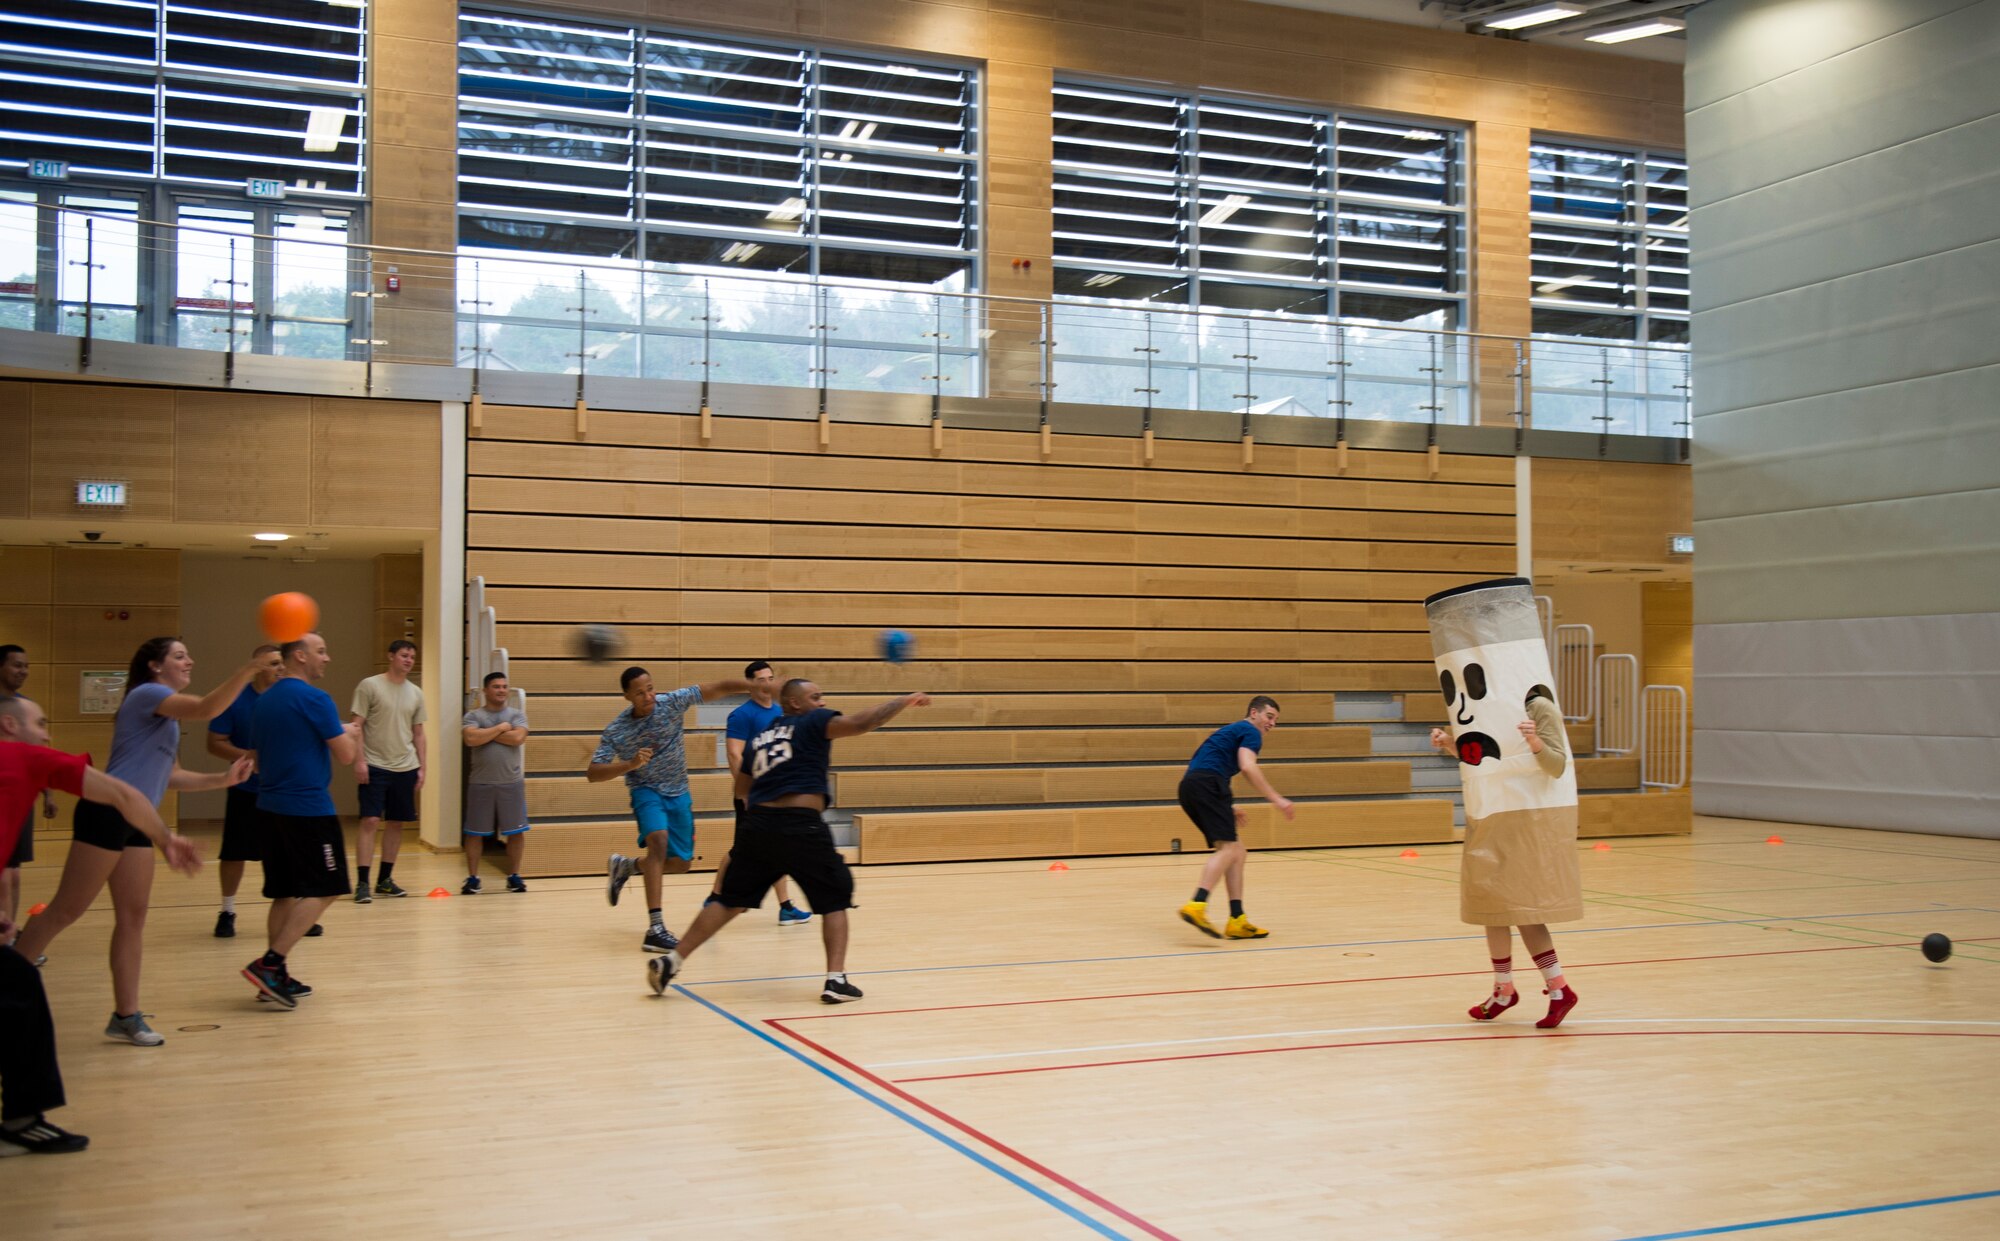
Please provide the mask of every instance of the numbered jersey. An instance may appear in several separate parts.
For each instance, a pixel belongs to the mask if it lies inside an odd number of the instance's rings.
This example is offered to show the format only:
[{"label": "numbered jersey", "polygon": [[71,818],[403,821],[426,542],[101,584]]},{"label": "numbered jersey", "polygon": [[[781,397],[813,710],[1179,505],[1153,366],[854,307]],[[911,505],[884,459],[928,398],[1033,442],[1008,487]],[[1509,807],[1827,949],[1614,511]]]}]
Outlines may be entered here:
[{"label": "numbered jersey", "polygon": [[748,741],[744,751],[744,769],[753,781],[747,802],[753,806],[798,793],[818,794],[832,802],[828,776],[832,743],[826,732],[828,723],[842,714],[827,707],[801,714],[783,716]]}]

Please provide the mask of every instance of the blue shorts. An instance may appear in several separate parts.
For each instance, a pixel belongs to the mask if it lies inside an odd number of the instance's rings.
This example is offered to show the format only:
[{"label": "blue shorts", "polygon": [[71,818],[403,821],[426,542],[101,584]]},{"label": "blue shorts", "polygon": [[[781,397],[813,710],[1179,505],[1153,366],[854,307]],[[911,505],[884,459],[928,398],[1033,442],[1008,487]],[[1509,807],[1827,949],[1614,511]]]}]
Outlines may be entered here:
[{"label": "blue shorts", "polygon": [[694,834],[691,793],[667,795],[652,787],[636,786],[629,789],[631,805],[638,825],[638,846],[644,849],[651,834],[664,831],[668,834],[668,856],[692,861]]}]

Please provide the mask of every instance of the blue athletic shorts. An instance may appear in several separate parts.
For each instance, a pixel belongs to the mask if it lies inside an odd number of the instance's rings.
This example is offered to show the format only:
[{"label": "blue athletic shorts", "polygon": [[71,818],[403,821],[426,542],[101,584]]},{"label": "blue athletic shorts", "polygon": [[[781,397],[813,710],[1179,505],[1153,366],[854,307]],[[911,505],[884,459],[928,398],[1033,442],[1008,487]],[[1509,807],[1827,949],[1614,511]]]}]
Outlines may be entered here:
[{"label": "blue athletic shorts", "polygon": [[689,861],[693,856],[694,829],[691,793],[685,793],[669,796],[651,787],[637,786],[629,789],[631,804],[637,823],[638,844],[641,849],[646,847],[648,836],[664,830],[668,835],[667,851],[670,856]]}]

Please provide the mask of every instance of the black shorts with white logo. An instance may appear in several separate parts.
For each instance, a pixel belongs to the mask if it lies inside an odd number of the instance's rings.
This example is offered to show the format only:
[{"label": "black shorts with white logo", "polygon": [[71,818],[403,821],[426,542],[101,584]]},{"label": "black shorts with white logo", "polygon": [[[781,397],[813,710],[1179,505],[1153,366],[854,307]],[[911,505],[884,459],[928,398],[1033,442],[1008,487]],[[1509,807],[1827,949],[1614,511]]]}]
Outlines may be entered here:
[{"label": "black shorts with white logo", "polygon": [[273,899],[341,896],[353,891],[340,821],[337,816],[293,816],[260,809],[261,849],[264,877],[263,896]]},{"label": "black shorts with white logo", "polygon": [[738,815],[738,827],[718,896],[724,906],[739,909],[759,907],[765,894],[778,879],[790,875],[813,912],[823,915],[851,908],[855,884],[846,862],[834,845],[831,832],[820,812],[811,808],[752,806]]}]

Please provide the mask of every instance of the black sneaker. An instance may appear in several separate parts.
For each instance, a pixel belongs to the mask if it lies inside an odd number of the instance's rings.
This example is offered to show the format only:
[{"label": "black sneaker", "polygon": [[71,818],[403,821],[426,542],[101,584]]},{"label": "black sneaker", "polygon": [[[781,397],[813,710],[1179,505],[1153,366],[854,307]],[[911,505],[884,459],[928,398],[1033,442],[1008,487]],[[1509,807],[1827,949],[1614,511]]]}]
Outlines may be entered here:
[{"label": "black sneaker", "polygon": [[655,995],[662,995],[680,970],[680,965],[675,955],[669,954],[655,957],[647,962],[646,967],[648,983]]},{"label": "black sneaker", "polygon": [[836,1004],[854,1001],[862,998],[863,992],[843,977],[837,979],[832,977],[826,978],[821,995],[822,1002],[829,1004]]},{"label": "black sneaker", "polygon": [[363,884],[355,889],[353,896],[354,903],[361,904],[368,904],[373,902],[373,898],[367,886]]},{"label": "black sneaker", "polygon": [[636,861],[621,854],[614,853],[609,856],[607,867],[607,887],[606,891],[608,903],[613,906],[617,905],[623,888],[637,870]]},{"label": "black sneaker", "polygon": [[[313,987],[292,977],[287,973],[282,980],[281,986],[295,1001],[313,995]],[[260,992],[256,999],[261,1003],[271,1002],[270,997]]]},{"label": "black sneaker", "polygon": [[469,876],[463,882],[460,891],[460,895],[470,896],[479,894],[481,887],[481,879],[476,876]]},{"label": "black sneaker", "polygon": [[642,943],[643,952],[666,954],[678,947],[679,940],[671,931],[661,927],[653,927],[647,931]]},{"label": "black sneaker", "polygon": [[235,926],[236,916],[234,911],[219,911],[213,934],[214,938],[233,938],[236,934]]},{"label": "black sneaker", "polygon": [[375,884],[374,893],[381,896],[392,897],[407,897],[410,893],[389,879],[381,879]]},{"label": "black sneaker", "polygon": [[83,1151],[90,1141],[86,1136],[68,1132],[46,1121],[45,1117],[39,1116],[25,1128],[14,1130],[0,1130],[0,1158],[28,1154],[57,1154]]},{"label": "black sneaker", "polygon": [[282,966],[266,965],[261,957],[252,962],[241,971],[242,975],[257,987],[261,995],[288,1009],[297,1007],[297,999],[286,988],[287,975]]},{"label": "black sneaker", "polygon": [[322,925],[316,923],[305,933],[305,937],[322,937],[324,934],[324,929]]},{"label": "black sneaker", "polygon": [[525,893],[528,889],[522,877],[517,874],[508,876],[506,881],[507,891],[515,893]]}]

